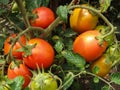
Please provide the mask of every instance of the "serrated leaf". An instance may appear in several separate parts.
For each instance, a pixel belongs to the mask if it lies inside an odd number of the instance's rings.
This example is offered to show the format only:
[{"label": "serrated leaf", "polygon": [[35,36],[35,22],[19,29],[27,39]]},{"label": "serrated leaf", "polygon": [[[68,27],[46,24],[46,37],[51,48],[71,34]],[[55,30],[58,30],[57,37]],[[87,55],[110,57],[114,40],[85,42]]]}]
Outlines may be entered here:
[{"label": "serrated leaf", "polygon": [[98,77],[94,77],[94,79],[93,77],[94,83],[99,83],[99,78]]},{"label": "serrated leaf", "polygon": [[66,76],[64,77],[63,86],[64,84],[63,90],[66,90],[70,87],[74,80],[74,74],[72,72],[68,72]]},{"label": "serrated leaf", "polygon": [[84,58],[82,57],[78,54],[73,53],[72,51],[66,51],[68,50],[64,51],[63,50],[62,55],[66,58],[67,62],[68,62],[74,65],[78,68],[80,69],[84,69],[85,63],[86,63]]},{"label": "serrated leaf", "polygon": [[24,78],[21,76],[19,76],[14,79],[13,80],[13,81],[10,86],[11,86],[11,89],[14,90],[22,90],[22,86],[24,82]]},{"label": "serrated leaf", "polygon": [[55,45],[54,47],[57,52],[60,53],[62,50],[64,45],[62,41],[58,40]]},{"label": "serrated leaf", "polygon": [[112,0],[99,0],[101,12],[104,12],[102,13],[106,12],[110,5]]},{"label": "serrated leaf", "polygon": [[110,87],[107,85],[104,86],[104,88],[103,86],[101,90],[110,90]]},{"label": "serrated leaf", "polygon": [[67,6],[60,6],[58,7],[56,12],[59,17],[64,21],[67,22],[68,16],[68,11]]},{"label": "serrated leaf", "polygon": [[0,0],[0,3],[4,4],[8,4],[9,2],[9,0]]},{"label": "serrated leaf", "polygon": [[116,84],[120,85],[120,73],[118,72],[116,73],[112,73],[110,76],[111,83],[112,82]]}]

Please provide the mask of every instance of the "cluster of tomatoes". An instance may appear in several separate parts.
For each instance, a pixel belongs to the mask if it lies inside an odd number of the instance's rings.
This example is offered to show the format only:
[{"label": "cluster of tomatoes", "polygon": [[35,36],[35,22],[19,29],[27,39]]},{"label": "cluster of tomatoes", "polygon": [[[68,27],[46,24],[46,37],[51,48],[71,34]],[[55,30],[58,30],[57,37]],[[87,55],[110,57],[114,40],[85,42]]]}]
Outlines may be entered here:
[{"label": "cluster of tomatoes", "polygon": [[[45,40],[40,38],[35,38],[29,39],[24,35],[20,36],[17,41],[13,44],[13,40],[17,37],[17,34],[12,34],[5,40],[4,45],[4,55],[8,55],[11,59],[11,55],[13,60],[9,62],[8,70],[7,71],[7,75],[9,79],[13,79],[18,76],[22,76],[24,77],[24,81],[23,88],[28,87],[26,86],[30,85],[31,90],[41,90],[41,87],[43,88],[42,90],[55,90],[58,88],[57,83],[57,82],[49,73],[35,74],[30,71],[31,70],[35,70],[38,68],[42,69],[43,68],[48,68],[53,64],[55,55],[55,52],[51,44]],[[103,53],[105,53],[108,46],[108,42],[104,40],[102,40],[102,44],[100,44],[100,40],[97,37],[101,36],[101,32],[99,30],[95,29],[97,25],[98,21],[98,16],[92,12],[88,11],[90,10],[79,8],[75,8],[70,16],[69,21],[70,19],[70,27],[76,32],[80,34],[75,38],[75,39],[73,43],[73,52],[76,53],[85,58],[86,62],[90,63],[91,65],[91,71],[97,75],[102,77],[109,73],[109,72],[111,68],[112,62],[107,62],[107,58],[105,54]],[[37,7],[39,8],[35,8],[32,12],[35,16],[34,18],[30,19],[30,22],[31,26],[38,27],[40,27],[44,29],[48,27],[55,19],[55,16],[52,10],[46,7]],[[44,83],[42,87],[40,84],[40,82]]]},{"label": "cluster of tomatoes", "polygon": [[[49,90],[56,90],[57,88],[57,82],[53,77],[53,76],[48,73],[44,73],[46,72],[36,74],[33,72],[31,72],[31,70],[35,70],[39,68],[42,69],[44,69],[50,67],[54,61],[54,59],[55,53],[53,48],[51,44],[45,40],[40,38],[38,38],[26,39],[28,38],[24,35],[20,36],[13,45],[13,42],[17,36],[17,34],[12,34],[5,40],[4,45],[4,55],[7,55],[8,59],[13,59],[8,62],[9,66],[8,65],[7,75],[9,79],[13,79],[17,77],[18,76],[23,76],[24,80],[24,83],[22,87],[24,88],[28,86],[30,83],[30,86],[31,90],[41,90],[41,86],[44,90],[48,90],[49,87]],[[40,8],[36,8],[31,12],[36,15],[36,18],[31,19],[30,22],[31,26],[39,27],[44,28],[48,27],[54,20],[55,18],[55,16],[52,10],[46,7],[38,7]],[[38,84],[41,82],[42,82],[42,84]]]},{"label": "cluster of tomatoes", "polygon": [[79,8],[75,8],[72,13],[70,17],[70,26],[74,31],[79,33],[79,34],[75,39],[73,45],[73,50],[74,52],[79,54],[83,57],[84,57],[87,63],[88,61],[91,65],[91,71],[97,75],[103,77],[110,72],[111,67],[112,63],[110,60],[108,60],[106,55],[105,54],[106,50],[108,46],[108,42],[104,40],[102,40],[102,44],[100,44],[100,42],[99,38],[96,37],[102,36],[102,34],[99,29],[101,28],[96,28],[98,23],[98,16],[92,12],[88,11],[90,10]]}]

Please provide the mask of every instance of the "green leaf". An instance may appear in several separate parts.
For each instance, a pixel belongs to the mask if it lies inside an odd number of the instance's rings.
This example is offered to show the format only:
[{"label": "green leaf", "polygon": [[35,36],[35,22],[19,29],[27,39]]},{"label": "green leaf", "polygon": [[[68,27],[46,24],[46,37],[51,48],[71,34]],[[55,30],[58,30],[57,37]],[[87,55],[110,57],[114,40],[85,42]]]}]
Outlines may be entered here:
[{"label": "green leaf", "polygon": [[118,73],[112,73],[110,76],[111,83],[112,82],[116,84],[120,85],[120,72],[116,72]]},{"label": "green leaf", "polygon": [[8,4],[9,2],[9,0],[0,0],[0,3],[4,4]]},{"label": "green leaf", "polygon": [[101,90],[110,90],[110,87],[107,85],[104,86],[104,88],[103,86]]},{"label": "green leaf", "polygon": [[41,6],[48,6],[49,2],[49,0],[25,0],[27,4],[26,3],[26,7],[28,11],[32,11],[32,10]]},{"label": "green leaf", "polygon": [[67,23],[68,15],[68,11],[67,6],[60,6],[58,7],[56,12],[59,17],[64,21]]},{"label": "green leaf", "polygon": [[98,73],[100,69],[98,68],[100,67],[96,66],[93,68],[93,73],[96,74]]},{"label": "green leaf", "polygon": [[21,76],[17,76],[19,77],[16,77],[13,81],[10,86],[11,86],[12,90],[22,90],[22,86],[24,82],[24,78]]},{"label": "green leaf", "polygon": [[67,90],[72,84],[74,80],[74,74],[72,72],[68,72],[66,76],[64,78],[63,85],[63,87],[64,85],[63,90]]},{"label": "green leaf", "polygon": [[6,12],[6,9],[4,8],[5,9],[1,8],[0,9],[0,15],[1,15]]},{"label": "green leaf", "polygon": [[98,77],[94,77],[94,79],[93,77],[94,83],[99,83],[99,78]]},{"label": "green leaf", "polygon": [[102,13],[106,12],[110,5],[112,0],[99,0],[101,12],[104,12]]},{"label": "green leaf", "polygon": [[58,40],[55,45],[54,47],[57,52],[60,53],[62,50],[64,45],[62,41],[60,40]]},{"label": "green leaf", "polygon": [[84,69],[86,61],[85,63],[85,59],[78,54],[73,53],[72,51],[66,51],[68,50],[64,51],[63,50],[62,55],[66,58],[67,62],[68,62],[74,65],[78,68],[80,69]]},{"label": "green leaf", "polygon": [[0,49],[2,49],[4,44],[5,38],[1,36],[0,37]]}]

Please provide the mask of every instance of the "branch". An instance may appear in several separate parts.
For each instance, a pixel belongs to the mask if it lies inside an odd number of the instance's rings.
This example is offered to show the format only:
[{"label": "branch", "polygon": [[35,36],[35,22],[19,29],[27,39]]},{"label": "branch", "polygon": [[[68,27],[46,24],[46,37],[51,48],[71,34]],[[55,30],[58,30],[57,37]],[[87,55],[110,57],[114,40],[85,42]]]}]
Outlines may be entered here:
[{"label": "branch", "polygon": [[15,0],[18,6],[20,11],[21,11],[25,25],[27,27],[31,26],[30,25],[27,13],[25,8],[23,4],[23,1],[21,0]]}]

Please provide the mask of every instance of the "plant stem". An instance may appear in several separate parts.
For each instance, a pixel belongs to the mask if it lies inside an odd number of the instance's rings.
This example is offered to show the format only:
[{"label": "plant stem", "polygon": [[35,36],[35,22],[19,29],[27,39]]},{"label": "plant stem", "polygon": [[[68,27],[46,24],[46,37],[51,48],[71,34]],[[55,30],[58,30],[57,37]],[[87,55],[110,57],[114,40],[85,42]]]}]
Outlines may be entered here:
[{"label": "plant stem", "polygon": [[104,20],[104,21],[111,29],[112,30],[108,33],[102,36],[102,38],[104,38],[112,34],[113,33],[114,33],[115,28],[114,27],[104,15],[98,10],[88,6],[78,5],[74,5],[70,7],[69,10],[71,10],[75,8],[83,8],[91,11],[95,13]]},{"label": "plant stem", "polygon": [[112,90],[115,90],[114,87],[110,84],[111,83],[106,80],[92,73],[88,72],[86,72],[86,74],[96,77],[97,77],[102,81],[108,85],[110,85],[108,86],[112,88]]},{"label": "plant stem", "polygon": [[18,6],[20,11],[21,11],[25,25],[27,27],[31,26],[30,25],[27,13],[25,8],[23,4],[24,4],[22,0],[15,0]]}]

